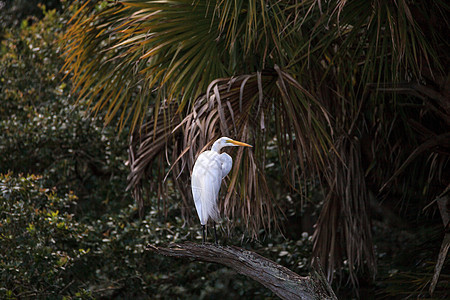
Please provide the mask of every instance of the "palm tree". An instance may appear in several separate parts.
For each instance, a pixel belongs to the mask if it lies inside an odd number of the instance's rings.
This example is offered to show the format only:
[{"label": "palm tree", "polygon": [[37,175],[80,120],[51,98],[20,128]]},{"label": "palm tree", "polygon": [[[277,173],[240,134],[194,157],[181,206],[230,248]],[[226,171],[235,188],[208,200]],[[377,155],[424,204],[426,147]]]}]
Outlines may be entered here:
[{"label": "palm tree", "polygon": [[[106,123],[117,122],[120,128],[130,125],[134,132],[130,141],[130,187],[142,207],[144,182],[150,177],[155,185],[162,185],[164,161],[170,158],[172,181],[181,192],[185,207],[193,207],[188,185],[189,172],[198,153],[223,134],[255,145],[254,152],[238,150],[222,207],[226,215],[239,219],[255,237],[260,227],[269,228],[275,225],[287,204],[277,198],[268,175],[267,152],[277,149],[278,177],[287,177],[287,189],[301,195],[294,205],[302,205],[313,181],[323,190],[325,197],[314,235],[314,257],[319,257],[330,277],[346,257],[352,281],[356,283],[355,271],[364,266],[374,275],[376,271],[369,213],[369,196],[387,197],[388,192],[403,193],[405,199],[410,197],[411,187],[430,188],[425,196],[428,202],[444,190],[448,174],[441,172],[449,160],[449,130],[450,114],[448,80],[448,4],[444,1],[329,1],[313,0],[297,1],[126,0],[83,4],[71,20],[65,38],[65,72],[72,74],[78,96],[91,99],[93,112],[106,111]],[[401,175],[404,169],[430,176],[412,178]],[[184,210],[185,217],[192,211]]]}]

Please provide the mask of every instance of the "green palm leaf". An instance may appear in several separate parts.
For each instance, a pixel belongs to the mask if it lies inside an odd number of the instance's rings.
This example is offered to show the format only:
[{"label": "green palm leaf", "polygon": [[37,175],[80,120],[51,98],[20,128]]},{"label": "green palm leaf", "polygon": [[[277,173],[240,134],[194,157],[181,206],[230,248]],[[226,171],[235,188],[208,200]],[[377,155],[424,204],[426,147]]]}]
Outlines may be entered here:
[{"label": "green palm leaf", "polygon": [[93,108],[96,112],[108,106],[106,121],[110,122],[118,112],[122,111],[120,122],[124,125],[128,117],[132,116],[132,128],[143,121],[148,105],[156,105],[155,109],[159,108],[159,104],[164,98],[168,101],[180,101],[180,109],[199,95],[207,86],[212,79],[225,75],[225,68],[222,64],[219,53],[223,47],[216,40],[218,33],[212,17],[213,11],[205,1],[192,6],[192,1],[181,1],[124,1],[116,5],[112,3],[103,11],[84,18],[76,19],[66,34],[66,43],[65,47],[66,63],[65,70],[73,74],[76,83],[75,87],[80,97],[90,98],[95,104]]}]

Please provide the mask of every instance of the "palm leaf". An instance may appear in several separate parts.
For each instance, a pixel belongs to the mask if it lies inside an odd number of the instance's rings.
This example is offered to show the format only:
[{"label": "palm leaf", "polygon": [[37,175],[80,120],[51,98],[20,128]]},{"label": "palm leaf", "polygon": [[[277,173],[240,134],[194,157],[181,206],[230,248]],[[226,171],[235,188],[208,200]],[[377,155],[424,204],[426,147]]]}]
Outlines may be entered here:
[{"label": "palm leaf", "polygon": [[194,99],[205,89],[211,80],[226,74],[218,54],[221,48],[220,44],[216,42],[217,33],[212,18],[213,11],[206,2],[199,2],[192,6],[192,1],[130,1],[115,4],[111,2],[104,10],[86,17],[86,6],[81,7],[65,36],[66,43],[64,47],[66,59],[65,72],[74,74],[75,87],[80,97],[90,98],[95,103],[94,112],[108,107],[106,121],[110,122],[118,112],[128,109],[128,114],[121,114],[120,123],[125,125],[125,120],[131,117],[132,128],[143,122],[147,111],[145,108],[163,100],[172,101],[181,99],[181,108]]},{"label": "palm leaf", "polygon": [[[338,141],[336,147],[338,155],[333,157],[330,171],[334,177],[333,188],[329,190],[327,199],[319,217],[318,226],[313,238],[315,242],[313,257],[327,263],[328,280],[332,281],[334,270],[340,267],[343,260],[343,256],[347,258],[350,277],[353,284],[357,286],[357,280],[355,272],[358,266],[366,265],[372,274],[376,274],[376,264],[372,241],[371,227],[369,215],[369,197],[360,155],[360,141],[355,137],[343,136]],[[342,254],[339,250],[342,246],[345,250]],[[324,223],[331,223],[331,226],[325,226]]]},{"label": "palm leaf", "polygon": [[[398,180],[400,172],[417,156],[404,155],[406,146],[421,144],[420,140],[442,135],[448,126],[447,96],[446,91],[448,55],[447,19],[449,5],[443,1],[421,2],[377,0],[373,1],[257,1],[253,0],[221,1],[151,1],[128,0],[109,3],[104,9],[93,13],[89,4],[84,5],[72,19],[65,38],[66,73],[72,73],[79,96],[91,99],[93,111],[106,110],[106,122],[112,122],[118,115],[120,127],[129,123],[135,129],[130,150],[130,188],[134,188],[136,198],[143,204],[142,191],[149,175],[156,179],[151,191],[162,190],[164,160],[171,161],[172,182],[182,194],[186,217],[191,206],[188,176],[197,155],[222,134],[256,144],[254,151],[236,152],[234,168],[227,180],[228,188],[224,192],[223,211],[234,219],[240,217],[254,236],[260,227],[269,228],[282,210],[274,203],[266,174],[265,153],[271,143],[277,144],[280,169],[293,191],[303,191],[303,180],[318,180],[328,195],[316,227],[314,252],[328,268],[329,275],[344,257],[349,261],[352,282],[356,283],[355,271],[365,263],[373,273],[375,267],[367,207],[368,200],[367,179],[380,188],[392,175]],[[427,104],[423,107],[410,98],[399,99],[382,93],[383,86],[397,86],[401,82],[425,82],[440,87],[437,98],[424,95],[423,83],[419,95]],[[409,115],[437,117],[442,128],[413,123]],[[448,161],[445,150],[439,154],[429,147],[422,151],[443,167]],[[420,113],[403,108],[403,103],[420,106]],[[444,25],[434,20],[431,16],[440,16]],[[404,181],[404,190],[412,185]],[[368,168],[364,161],[369,156]]]},{"label": "palm leaf", "polygon": [[[300,165],[306,166],[304,160],[315,161],[316,165],[299,172],[297,164],[291,162],[291,170],[285,170],[286,173],[297,173],[299,177],[292,177],[291,187],[295,187],[300,178],[323,169],[326,162],[326,154],[330,146],[330,140],[326,132],[320,125],[326,114],[319,102],[286,72],[277,67],[277,70],[266,70],[254,74],[216,80],[211,83],[206,93],[195,101],[192,112],[185,117],[173,131],[167,132],[164,139],[182,132],[184,136],[182,147],[178,147],[179,155],[176,161],[180,166],[178,170],[192,170],[196,157],[221,135],[226,135],[255,144],[256,152],[238,150],[234,160],[234,166],[229,179],[228,186],[222,205],[224,214],[233,218],[241,218],[255,237],[260,227],[270,228],[273,221],[276,221],[276,207],[271,201],[270,190],[264,175],[263,154],[267,145],[257,143],[260,135],[275,134],[275,132],[266,132],[264,128],[273,126],[267,120],[273,119],[272,115],[291,110],[293,114],[283,114],[283,135],[291,136],[293,147],[285,149],[280,143],[280,150],[284,155],[301,162]],[[131,157],[145,157],[141,159],[134,158],[130,186],[139,187],[136,183],[144,178],[143,170],[147,170],[155,155],[163,151],[163,144],[157,144],[154,140],[158,136],[158,141],[163,141],[162,133],[154,134],[155,129],[147,124],[144,130],[150,133],[142,139],[138,150]],[[184,191],[186,199],[190,197],[190,191]],[[177,179],[181,174],[173,174]],[[289,128],[295,128],[292,133]],[[282,141],[281,135],[277,140]],[[298,114],[305,117],[298,118]],[[172,124],[178,121],[172,120]],[[308,97],[310,102],[305,101]],[[240,169],[245,171],[240,173]]]}]

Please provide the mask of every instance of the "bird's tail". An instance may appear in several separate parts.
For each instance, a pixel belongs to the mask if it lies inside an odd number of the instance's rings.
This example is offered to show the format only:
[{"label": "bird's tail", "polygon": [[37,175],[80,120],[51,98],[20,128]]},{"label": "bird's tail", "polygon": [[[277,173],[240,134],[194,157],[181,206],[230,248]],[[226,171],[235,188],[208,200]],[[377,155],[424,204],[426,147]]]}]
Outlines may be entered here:
[{"label": "bird's tail", "polygon": [[[201,212],[202,216],[200,219],[202,223],[206,224],[207,220],[210,218],[215,221],[218,221],[220,215],[217,203],[217,199],[219,191],[214,190],[214,187],[206,182],[202,185],[205,187],[201,195],[201,199],[202,207]],[[208,179],[205,177],[203,180],[207,181]]]}]

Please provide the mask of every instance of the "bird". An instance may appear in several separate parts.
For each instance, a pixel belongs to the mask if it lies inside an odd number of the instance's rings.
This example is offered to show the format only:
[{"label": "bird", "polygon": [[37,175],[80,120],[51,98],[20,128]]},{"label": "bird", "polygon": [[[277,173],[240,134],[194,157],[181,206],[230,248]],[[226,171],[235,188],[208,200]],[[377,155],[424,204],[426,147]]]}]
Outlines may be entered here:
[{"label": "bird", "polygon": [[218,197],[222,180],[231,170],[233,161],[231,156],[226,153],[220,153],[221,149],[228,146],[237,146],[252,147],[251,145],[231,139],[227,137],[221,137],[213,143],[211,150],[202,152],[198,157],[194,165],[191,177],[191,185],[193,197],[195,204],[196,210],[202,226],[202,239],[203,245],[206,241],[206,226],[209,219],[212,219],[214,223],[214,228],[215,244],[217,244],[217,238],[215,222],[219,219]]}]

